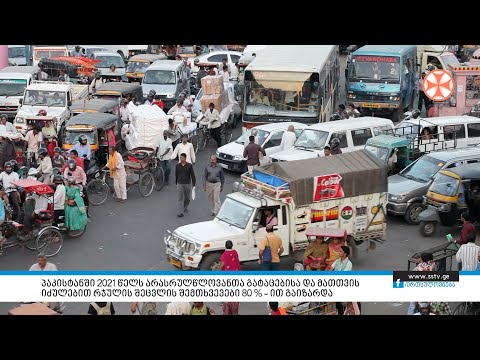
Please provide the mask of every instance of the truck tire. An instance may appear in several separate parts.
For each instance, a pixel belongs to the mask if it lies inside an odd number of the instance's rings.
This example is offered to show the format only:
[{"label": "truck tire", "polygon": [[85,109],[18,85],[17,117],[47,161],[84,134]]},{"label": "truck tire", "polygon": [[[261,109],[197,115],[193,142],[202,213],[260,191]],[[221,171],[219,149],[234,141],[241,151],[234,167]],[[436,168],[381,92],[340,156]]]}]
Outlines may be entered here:
[{"label": "truck tire", "polygon": [[221,253],[219,252],[214,252],[210,253],[207,253],[203,258],[200,264],[199,269],[199,270],[206,271],[211,270],[215,270],[215,267],[219,265],[220,261]]},{"label": "truck tire", "polygon": [[419,230],[422,236],[426,237],[430,237],[435,233],[436,227],[436,222],[430,221],[422,221],[421,223],[420,221],[420,226]]},{"label": "truck tire", "polygon": [[420,213],[426,209],[425,205],[422,205],[424,204],[418,202],[414,202],[407,207],[406,212],[404,216],[405,221],[410,225],[416,225],[420,223],[417,219],[417,218]]}]

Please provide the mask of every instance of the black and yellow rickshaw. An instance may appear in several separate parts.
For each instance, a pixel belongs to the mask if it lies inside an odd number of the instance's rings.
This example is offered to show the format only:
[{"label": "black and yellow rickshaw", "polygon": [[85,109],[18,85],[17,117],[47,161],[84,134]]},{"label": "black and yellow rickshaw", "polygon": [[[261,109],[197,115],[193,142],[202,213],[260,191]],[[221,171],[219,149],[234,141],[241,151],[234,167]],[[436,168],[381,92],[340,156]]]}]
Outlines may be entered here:
[{"label": "black and yellow rickshaw", "polygon": [[163,54],[141,54],[133,56],[128,59],[126,73],[129,83],[135,82],[140,83],[144,76],[146,70],[154,61],[161,60],[167,60],[167,55]]},{"label": "black and yellow rickshaw", "polygon": [[119,116],[119,105],[117,100],[101,99],[86,99],[80,100],[73,101],[72,105],[70,108],[73,117],[74,116],[83,113],[106,113],[113,114]]},{"label": "black and yellow rickshaw", "polygon": [[480,215],[480,163],[474,163],[441,170],[437,174],[428,191],[424,199],[424,204],[428,208],[418,215],[420,222],[420,232],[423,236],[428,237],[433,235],[438,223],[448,227],[452,227],[460,223],[461,213],[468,212],[473,219],[478,219]]},{"label": "black and yellow rickshaw", "polygon": [[119,146],[122,141],[120,131],[121,133],[121,123],[120,119],[117,115],[105,113],[81,113],[69,119],[65,127],[65,133],[63,137],[63,144],[62,146],[65,151],[69,150],[78,142],[81,135],[86,135],[92,152],[97,151],[104,143],[105,134],[111,130],[113,131],[115,137],[116,145]]},{"label": "black and yellow rickshaw", "polygon": [[118,101],[119,105],[121,100],[124,99],[132,100],[134,103],[139,102],[143,103],[143,96],[142,85],[134,83],[116,82],[109,82],[101,84],[94,94],[94,97],[98,99],[113,99]]}]

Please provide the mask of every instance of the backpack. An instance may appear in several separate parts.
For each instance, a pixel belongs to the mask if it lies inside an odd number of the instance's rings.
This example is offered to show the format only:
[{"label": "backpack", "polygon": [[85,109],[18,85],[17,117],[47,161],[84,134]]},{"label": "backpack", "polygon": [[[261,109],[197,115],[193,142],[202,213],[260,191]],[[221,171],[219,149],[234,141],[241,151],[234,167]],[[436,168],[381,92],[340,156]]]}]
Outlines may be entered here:
[{"label": "backpack", "polygon": [[91,303],[92,307],[96,309],[97,315],[111,315],[111,309],[110,311],[111,303],[109,302],[108,301],[104,307],[100,307],[96,304],[98,303]]},{"label": "backpack", "polygon": [[141,315],[156,315],[158,314],[157,307],[155,302],[144,302],[140,310],[138,308],[138,304],[137,307],[137,308]]}]

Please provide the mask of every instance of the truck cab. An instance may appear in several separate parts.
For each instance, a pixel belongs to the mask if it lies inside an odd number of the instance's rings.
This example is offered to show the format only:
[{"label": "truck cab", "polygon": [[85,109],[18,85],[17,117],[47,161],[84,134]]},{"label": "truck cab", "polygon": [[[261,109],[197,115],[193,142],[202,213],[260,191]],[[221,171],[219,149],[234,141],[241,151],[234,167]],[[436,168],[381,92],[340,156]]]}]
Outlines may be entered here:
[{"label": "truck cab", "polygon": [[27,130],[26,118],[30,116],[36,116],[40,110],[45,110],[48,116],[52,116],[57,118],[57,133],[65,123],[71,116],[70,106],[73,100],[79,100],[85,98],[88,94],[88,85],[74,85],[68,82],[33,81],[25,90],[24,96],[22,100],[22,104],[18,112],[15,117],[14,125],[17,130],[23,134],[25,134]]},{"label": "truck cab", "polygon": [[419,74],[427,69],[428,64],[431,64],[437,67],[437,69],[442,69],[449,70],[449,66],[455,67],[460,66],[458,59],[453,53],[447,50],[446,46],[438,45],[417,45],[417,58],[419,69]]},{"label": "truck cab", "polygon": [[[365,150],[328,157],[271,164],[242,175],[242,182],[234,184],[234,192],[227,196],[214,220],[181,226],[174,231],[167,231],[164,237],[167,258],[172,265],[181,269],[192,269],[209,270],[216,267],[225,248],[225,241],[231,239],[242,263],[259,259],[259,244],[266,235],[266,210],[270,210],[277,219],[278,225],[274,226],[274,232],[282,238],[284,250],[282,256],[294,255],[297,260],[303,259],[303,253],[308,244],[306,230],[311,225],[321,228],[341,228],[347,230],[349,245],[353,247],[365,241],[383,242],[385,235],[385,213],[386,201],[387,181],[385,167],[380,161]],[[361,186],[351,184],[355,175],[367,179]],[[279,172],[285,176],[279,177]]]}]

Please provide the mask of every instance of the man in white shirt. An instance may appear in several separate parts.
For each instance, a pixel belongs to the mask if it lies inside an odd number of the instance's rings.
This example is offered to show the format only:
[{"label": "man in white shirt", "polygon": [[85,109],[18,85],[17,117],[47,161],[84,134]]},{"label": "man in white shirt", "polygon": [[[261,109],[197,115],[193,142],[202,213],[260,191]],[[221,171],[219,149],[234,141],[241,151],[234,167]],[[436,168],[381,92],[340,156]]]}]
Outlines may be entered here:
[{"label": "man in white shirt", "polygon": [[181,99],[177,99],[176,105],[171,108],[170,109],[167,114],[170,115],[175,112],[183,113],[188,111],[187,110],[183,105],[183,100]]},{"label": "man in white shirt", "polygon": [[[228,63],[226,58],[224,58],[223,57],[222,62],[221,66],[223,70],[224,69],[226,65],[227,68],[228,69],[226,69],[230,77],[231,73],[231,68],[229,63]],[[228,80],[227,81],[228,83]]]},{"label": "man in white shirt", "polygon": [[159,145],[156,150],[157,156],[160,162],[161,167],[164,171],[165,180],[165,184],[168,185],[169,183],[169,176],[171,171],[170,166],[170,159],[172,155],[173,151],[172,141],[169,137],[169,133],[167,129],[163,131],[163,136],[160,140]]},{"label": "man in white shirt", "polygon": [[55,264],[49,262],[44,254],[39,254],[37,257],[37,263],[33,264],[30,268],[29,271],[58,271],[58,270]]},{"label": "man in white shirt", "polygon": [[98,88],[105,82],[100,73],[101,72],[97,72],[96,71],[94,80],[92,81],[89,88],[89,92],[93,94],[94,93],[95,93]]},{"label": "man in white shirt", "polygon": [[64,215],[66,191],[62,174],[56,174],[53,180],[55,185],[54,202],[54,226],[58,226],[60,216]]},{"label": "man in white shirt", "polygon": [[52,162],[50,156],[48,156],[48,151],[44,148],[40,148],[38,152],[38,155],[40,160],[40,164],[37,169],[43,176],[43,183],[48,184],[50,184],[51,180],[51,176],[53,171],[53,167]]},{"label": "man in white shirt", "polygon": [[220,116],[219,112],[214,107],[214,103],[210,103],[209,105],[209,109],[205,112],[204,117],[207,122],[208,120],[208,126],[211,130],[211,134],[212,138],[216,141],[217,145],[217,147],[221,147],[221,137],[220,126],[221,128]]},{"label": "man in white shirt", "polygon": [[7,132],[12,132],[16,133],[16,130],[14,126],[11,122],[9,122],[6,114],[2,114],[1,117],[1,124],[5,126]]},{"label": "man in white shirt", "polygon": [[294,131],[294,126],[290,124],[287,130],[282,136],[280,147],[280,151],[292,149],[294,146],[296,139],[296,135]]},{"label": "man in white shirt", "polygon": [[79,46],[75,46],[75,49],[71,51],[70,56],[75,57],[80,57],[84,56],[84,55],[81,50],[81,47]]},{"label": "man in white shirt", "polygon": [[37,126],[32,129],[32,130],[28,131],[25,137],[25,142],[27,154],[27,157],[33,156],[32,160],[34,164],[31,165],[36,166],[38,158],[38,151],[43,141],[43,136],[38,126]]},{"label": "man in white shirt", "polygon": [[132,121],[132,117],[130,112],[127,107],[128,101],[127,99],[122,99],[121,104],[120,111],[120,115],[122,122],[130,122]]},{"label": "man in white shirt", "polygon": [[191,309],[191,304],[188,302],[172,302],[168,304],[167,303],[166,311],[165,315],[190,315]]},{"label": "man in white shirt", "polygon": [[188,136],[187,134],[183,134],[181,138],[182,142],[177,145],[174,150],[170,158],[172,160],[177,158],[178,157],[179,159],[180,154],[185,153],[186,155],[186,162],[190,162],[188,163],[194,164],[196,160],[195,152],[192,143],[188,142]]},{"label": "man in white shirt", "polygon": [[350,250],[348,246],[341,246],[339,253],[340,257],[332,263],[331,270],[336,271],[352,271],[352,264],[348,257],[350,253]]},{"label": "man in white shirt", "polygon": [[228,67],[227,66],[223,66],[221,74],[223,78],[223,82],[226,83],[228,83],[230,80],[230,75],[228,71]]},{"label": "man in white shirt", "polygon": [[[13,220],[16,220],[20,214],[19,199],[19,195],[15,185],[12,184],[12,181],[19,180],[19,174],[13,171],[13,164],[10,162],[6,162],[4,166],[4,171],[0,175],[0,180],[3,184],[3,187],[8,195],[10,204],[12,205],[13,211]],[[13,189],[15,190],[8,190]]]},{"label": "man in white shirt", "polygon": [[467,243],[463,245],[462,244],[456,254],[456,258],[457,262],[462,264],[461,271],[474,271],[478,270],[479,264],[480,258],[479,260],[480,254],[480,247],[475,244],[476,237],[476,233],[471,233],[467,235]]}]

